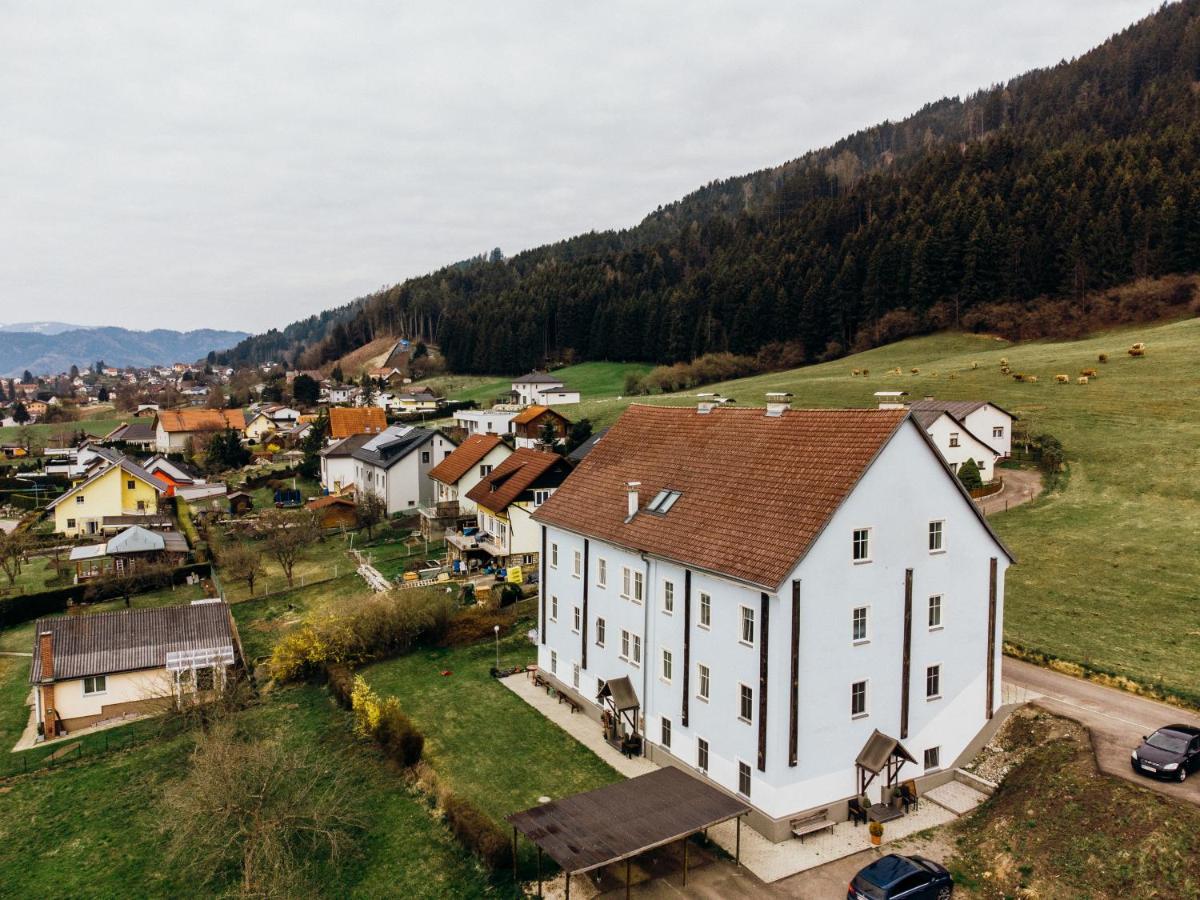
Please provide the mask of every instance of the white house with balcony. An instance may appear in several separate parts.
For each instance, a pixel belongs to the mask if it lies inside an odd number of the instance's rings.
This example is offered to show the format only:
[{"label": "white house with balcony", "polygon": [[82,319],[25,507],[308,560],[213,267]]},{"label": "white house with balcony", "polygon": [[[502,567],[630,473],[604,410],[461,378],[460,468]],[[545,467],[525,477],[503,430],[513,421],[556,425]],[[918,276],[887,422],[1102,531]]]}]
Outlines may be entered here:
[{"label": "white house with balcony", "polygon": [[515,408],[497,407],[485,410],[459,410],[454,413],[454,425],[464,430],[467,435],[480,434],[492,434],[501,435],[513,433],[513,420],[519,411]]},{"label": "white house with balcony", "polygon": [[538,664],[544,675],[601,721],[606,734],[661,764],[680,766],[749,802],[751,824],[774,841],[845,819],[854,808],[890,800],[894,788],[911,779],[922,789],[942,780],[987,737],[999,704],[1004,575],[1012,559],[908,410],[800,410],[778,401],[765,410],[704,405],[699,409],[631,406],[532,518],[542,529]]},{"label": "white house with balcony", "polygon": [[388,516],[406,513],[417,514],[420,507],[433,503],[434,484],[429,477],[429,471],[453,452],[455,445],[439,431],[409,426],[390,426],[352,451],[353,481],[356,491],[372,493],[384,499]]},{"label": "white house with balcony", "polygon": [[580,403],[580,395],[578,391],[567,387],[561,379],[547,372],[534,371],[511,382],[511,389],[519,404],[523,406],[538,405],[549,406]]}]

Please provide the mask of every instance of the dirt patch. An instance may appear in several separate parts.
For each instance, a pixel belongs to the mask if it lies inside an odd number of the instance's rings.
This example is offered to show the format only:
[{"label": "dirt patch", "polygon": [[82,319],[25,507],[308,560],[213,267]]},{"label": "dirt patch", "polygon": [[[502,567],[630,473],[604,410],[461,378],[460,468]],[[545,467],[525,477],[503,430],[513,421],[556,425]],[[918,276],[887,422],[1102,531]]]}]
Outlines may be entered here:
[{"label": "dirt patch", "polygon": [[995,784],[1001,784],[1010,771],[1026,759],[1032,751],[1053,740],[1068,738],[1078,739],[1083,736],[1082,728],[1075,722],[1052,715],[1034,707],[1026,706],[1015,711],[992,739],[986,744],[977,757],[965,766],[965,770]]}]

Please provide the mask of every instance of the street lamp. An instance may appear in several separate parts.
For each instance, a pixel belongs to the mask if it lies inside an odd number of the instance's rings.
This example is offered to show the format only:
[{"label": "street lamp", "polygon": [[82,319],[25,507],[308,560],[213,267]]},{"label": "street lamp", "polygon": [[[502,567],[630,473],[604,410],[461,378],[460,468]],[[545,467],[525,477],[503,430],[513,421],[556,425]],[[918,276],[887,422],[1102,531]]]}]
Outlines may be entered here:
[{"label": "street lamp", "polygon": [[494,630],[496,645],[496,668],[498,671],[500,667],[499,634],[500,629],[499,625],[495,625]]}]

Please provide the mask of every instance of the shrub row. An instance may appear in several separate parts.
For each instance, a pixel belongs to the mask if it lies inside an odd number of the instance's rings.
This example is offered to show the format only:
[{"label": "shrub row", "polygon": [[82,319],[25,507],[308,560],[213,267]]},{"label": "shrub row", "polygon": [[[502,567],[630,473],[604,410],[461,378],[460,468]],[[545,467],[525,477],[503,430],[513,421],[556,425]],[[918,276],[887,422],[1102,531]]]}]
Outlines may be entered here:
[{"label": "shrub row", "polygon": [[496,871],[512,867],[511,845],[507,836],[491,818],[470,800],[458,794],[447,792],[442,799],[442,805],[448,826],[458,840],[481,859],[488,868]]},{"label": "shrub row", "polygon": [[423,644],[435,643],[445,634],[455,611],[454,601],[441,590],[409,590],[374,597],[358,606],[354,612],[343,616],[330,615],[296,629],[284,637],[274,648],[270,663],[271,674],[283,682],[317,675],[332,664],[356,665],[372,659],[401,654]]},{"label": "shrub row", "polygon": [[356,734],[373,739],[381,746],[388,757],[405,768],[411,767],[420,761],[424,744],[424,736],[400,708],[398,699],[394,697],[380,698],[360,675],[354,677],[351,689],[351,709],[354,714]]}]

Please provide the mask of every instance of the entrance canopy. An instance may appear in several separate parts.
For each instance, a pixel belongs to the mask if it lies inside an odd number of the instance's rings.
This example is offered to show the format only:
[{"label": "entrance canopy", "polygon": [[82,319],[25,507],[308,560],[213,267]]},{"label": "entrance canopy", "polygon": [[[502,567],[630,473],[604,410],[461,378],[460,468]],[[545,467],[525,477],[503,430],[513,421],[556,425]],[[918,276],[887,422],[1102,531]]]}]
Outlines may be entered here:
[{"label": "entrance canopy", "polygon": [[615,711],[622,712],[632,709],[637,709],[640,705],[631,681],[626,675],[605,682],[597,696],[598,701],[610,698]]},{"label": "entrance canopy", "polygon": [[877,775],[894,760],[900,760],[901,765],[905,762],[911,762],[915,764],[915,760],[897,740],[875,730],[856,759],[856,765]]},{"label": "entrance canopy", "polygon": [[749,806],[673,767],[665,767],[641,776],[537,806],[508,816],[506,820],[558,863],[568,876],[618,862],[689,836],[717,824],[749,813]]}]

